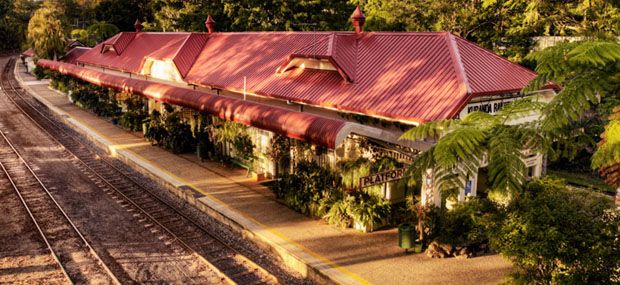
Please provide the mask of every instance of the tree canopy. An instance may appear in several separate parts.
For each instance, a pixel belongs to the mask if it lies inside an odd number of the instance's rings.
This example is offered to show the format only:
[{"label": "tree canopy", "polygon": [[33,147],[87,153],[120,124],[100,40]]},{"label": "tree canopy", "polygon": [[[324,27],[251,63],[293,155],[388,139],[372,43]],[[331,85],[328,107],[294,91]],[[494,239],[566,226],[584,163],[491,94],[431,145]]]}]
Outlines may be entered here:
[{"label": "tree canopy", "polygon": [[42,58],[54,59],[63,55],[66,42],[65,31],[61,19],[60,19],[63,11],[58,6],[48,2],[46,2],[42,7],[36,10],[29,22],[28,27],[28,40],[32,45],[36,55]]}]

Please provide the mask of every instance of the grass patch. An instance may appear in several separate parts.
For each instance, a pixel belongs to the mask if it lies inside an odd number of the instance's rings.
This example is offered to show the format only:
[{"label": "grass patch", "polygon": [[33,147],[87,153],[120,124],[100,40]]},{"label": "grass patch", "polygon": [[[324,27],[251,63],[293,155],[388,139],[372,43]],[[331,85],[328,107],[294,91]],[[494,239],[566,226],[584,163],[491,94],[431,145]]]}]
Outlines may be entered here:
[{"label": "grass patch", "polygon": [[596,178],[586,174],[555,170],[548,170],[547,175],[551,177],[560,179],[564,180],[567,184],[581,188],[592,189],[599,192],[610,195],[615,195],[615,189],[611,186],[607,185],[602,179]]}]

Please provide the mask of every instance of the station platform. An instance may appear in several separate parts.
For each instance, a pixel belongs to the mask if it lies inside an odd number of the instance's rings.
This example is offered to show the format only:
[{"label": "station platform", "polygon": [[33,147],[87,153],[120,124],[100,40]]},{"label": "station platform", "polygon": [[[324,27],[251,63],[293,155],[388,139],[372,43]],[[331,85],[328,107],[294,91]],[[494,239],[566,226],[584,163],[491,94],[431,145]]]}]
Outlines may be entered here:
[{"label": "station platform", "polygon": [[511,263],[498,255],[490,255],[468,259],[432,259],[423,254],[406,254],[397,245],[397,229],[380,230],[370,233],[363,233],[350,229],[339,229],[319,220],[311,219],[297,213],[276,201],[270,190],[247,177],[245,169],[234,169],[215,162],[202,162],[194,155],[175,155],[145,141],[140,133],[129,132],[72,104],[65,95],[50,89],[46,81],[38,81],[18,63],[15,72],[23,87],[61,117],[70,126],[109,152],[178,194],[200,209],[218,219],[279,257],[286,265],[319,284],[335,283],[340,284],[498,284],[511,271]]}]

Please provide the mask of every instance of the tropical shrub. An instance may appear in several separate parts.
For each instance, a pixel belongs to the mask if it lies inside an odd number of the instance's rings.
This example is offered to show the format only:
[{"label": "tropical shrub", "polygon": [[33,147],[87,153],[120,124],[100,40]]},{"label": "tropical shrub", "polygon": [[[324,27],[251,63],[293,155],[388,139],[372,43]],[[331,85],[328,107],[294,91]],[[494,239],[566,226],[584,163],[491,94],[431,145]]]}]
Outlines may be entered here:
[{"label": "tropical shrub", "polygon": [[365,192],[361,191],[354,194],[355,199],[353,204],[350,207],[349,213],[352,219],[362,225],[373,228],[377,225],[381,224],[386,218],[390,216],[391,204],[386,200]]},{"label": "tropical shrub", "polygon": [[119,123],[123,128],[128,129],[132,131],[141,131],[143,122],[148,118],[148,113],[145,107],[142,97],[136,95],[132,95],[123,101],[127,105],[127,110],[121,115],[119,119]]},{"label": "tropical shrub", "polygon": [[168,135],[166,129],[163,125],[161,121],[161,116],[159,112],[155,110],[150,114],[144,137],[152,143],[159,144],[163,143],[164,138]]},{"label": "tropical shrub", "polygon": [[272,189],[278,198],[283,200],[289,207],[303,214],[314,217],[321,217],[326,213],[329,206],[327,201],[337,201],[341,199],[342,193],[339,188],[339,182],[336,174],[312,161],[303,160],[298,162],[296,170],[293,174],[285,174],[273,185]]},{"label": "tropical shrub", "polygon": [[279,134],[275,134],[271,139],[270,144],[270,148],[267,154],[272,160],[275,165],[275,171],[276,176],[280,176],[282,172],[288,173],[291,161],[291,140],[287,137]]},{"label": "tropical shrub", "polygon": [[337,201],[332,204],[329,210],[323,217],[329,224],[344,228],[352,227],[353,221],[351,210],[351,205],[354,203],[355,199],[353,196],[348,196],[343,199]]},{"label": "tropical shrub", "polygon": [[166,130],[167,135],[163,139],[163,147],[170,150],[174,153],[182,153],[193,152],[195,148],[196,142],[194,138],[191,130],[191,126],[183,122],[182,123],[180,112],[174,112],[167,115],[164,121],[164,126]]},{"label": "tropical shrub", "polygon": [[38,66],[36,66],[33,70],[33,74],[34,74],[37,80],[41,80],[45,78],[48,78],[50,73],[48,69],[42,68]]},{"label": "tropical shrub", "polygon": [[437,239],[440,243],[449,244],[456,246],[466,246],[484,243],[488,242],[487,231],[491,222],[496,219],[498,212],[496,205],[486,199],[473,198],[471,200],[458,204],[452,209],[443,213],[440,218],[439,231]]},{"label": "tropical shrub", "polygon": [[515,198],[507,210],[505,218],[500,220],[489,232],[491,245],[503,255],[513,260],[515,270],[512,277],[517,283],[534,283],[599,284],[620,283],[620,216],[618,210],[614,209],[611,199],[596,193],[581,190],[569,189],[556,180],[544,179],[530,182],[523,193]]}]

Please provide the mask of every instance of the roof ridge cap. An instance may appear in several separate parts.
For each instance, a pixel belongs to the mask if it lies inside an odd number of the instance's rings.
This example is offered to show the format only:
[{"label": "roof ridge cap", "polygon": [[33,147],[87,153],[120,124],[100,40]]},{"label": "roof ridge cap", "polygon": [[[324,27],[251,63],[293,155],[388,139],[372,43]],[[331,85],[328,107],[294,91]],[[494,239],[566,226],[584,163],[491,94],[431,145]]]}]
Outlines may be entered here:
[{"label": "roof ridge cap", "polygon": [[461,80],[461,84],[465,85],[467,95],[472,93],[471,89],[465,69],[464,65],[462,61],[460,51],[457,45],[455,36],[448,32],[446,32],[446,39],[450,52],[457,76]]}]

